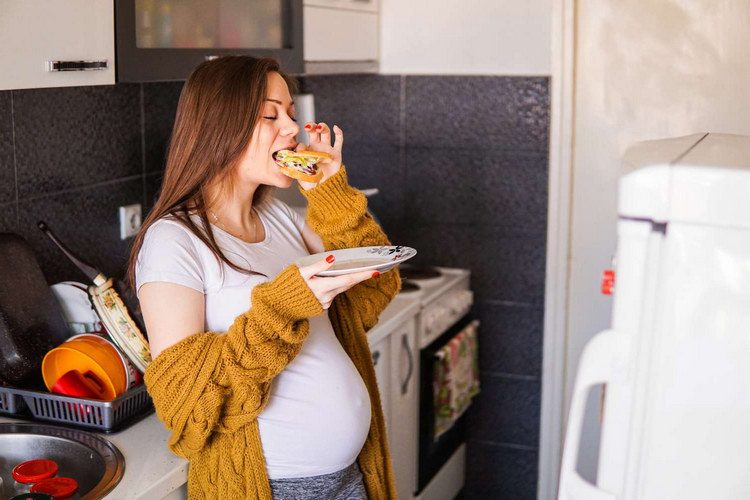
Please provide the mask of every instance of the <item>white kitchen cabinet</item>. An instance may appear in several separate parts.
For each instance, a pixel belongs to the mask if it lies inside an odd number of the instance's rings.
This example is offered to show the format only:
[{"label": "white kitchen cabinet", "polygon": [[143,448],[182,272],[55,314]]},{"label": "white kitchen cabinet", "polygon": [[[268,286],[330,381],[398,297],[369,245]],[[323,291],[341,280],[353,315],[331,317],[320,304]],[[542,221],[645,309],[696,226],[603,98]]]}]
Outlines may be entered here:
[{"label": "white kitchen cabinet", "polygon": [[305,0],[303,11],[304,23],[304,57],[307,74],[343,73],[348,72],[376,72],[378,68],[379,50],[379,5],[377,0]]},{"label": "white kitchen cabinet", "polygon": [[[97,85],[110,85],[115,83],[114,14],[114,2],[97,0],[0,0],[0,65],[3,69],[0,73],[0,90]],[[54,65],[63,71],[52,71]],[[51,62],[65,63],[55,65]]]},{"label": "white kitchen cabinet", "polygon": [[378,12],[379,6],[379,0],[304,0],[304,5],[344,9],[371,12]]},{"label": "white kitchen cabinet", "polygon": [[385,337],[370,348],[375,369],[378,387],[380,393],[382,409],[386,425],[388,439],[390,440],[390,401],[389,401],[391,381],[390,368],[391,370],[389,342],[390,337]]},{"label": "white kitchen cabinet", "polygon": [[418,439],[418,403],[419,353],[416,346],[416,325],[413,317],[394,331],[390,336],[390,361],[391,365],[390,408],[392,426],[389,433],[389,443],[399,500],[407,500],[413,498],[417,483]]}]

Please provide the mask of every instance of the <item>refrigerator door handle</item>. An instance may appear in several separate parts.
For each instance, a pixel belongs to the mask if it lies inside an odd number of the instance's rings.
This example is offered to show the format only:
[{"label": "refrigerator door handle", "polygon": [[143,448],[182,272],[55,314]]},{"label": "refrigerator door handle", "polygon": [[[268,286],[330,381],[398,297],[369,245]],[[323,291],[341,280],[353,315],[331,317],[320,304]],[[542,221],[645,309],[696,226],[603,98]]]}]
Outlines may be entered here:
[{"label": "refrigerator door handle", "polygon": [[591,388],[596,385],[621,379],[626,377],[629,354],[630,336],[611,330],[606,330],[595,336],[584,349],[580,362],[573,392],[566,434],[561,470],[558,500],[618,500],[615,493],[606,491],[583,479],[576,469],[578,461],[581,434],[587,397]]}]

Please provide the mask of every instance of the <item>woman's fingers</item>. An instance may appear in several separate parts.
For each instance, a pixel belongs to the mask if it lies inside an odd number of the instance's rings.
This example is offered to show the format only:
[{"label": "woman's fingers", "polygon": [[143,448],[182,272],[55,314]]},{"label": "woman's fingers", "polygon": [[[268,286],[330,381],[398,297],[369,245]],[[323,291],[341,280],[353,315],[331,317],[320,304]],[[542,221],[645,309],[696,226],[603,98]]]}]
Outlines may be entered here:
[{"label": "woman's fingers", "polygon": [[344,139],[343,131],[336,125],[334,125],[333,130],[335,137],[335,144],[333,145],[334,149],[340,153],[342,152],[342,150]]},{"label": "woman's fingers", "polygon": [[313,122],[307,122],[304,127],[304,130],[308,133],[310,145],[317,143],[319,140],[319,134],[317,130],[317,124]]},{"label": "woman's fingers", "polygon": [[305,280],[309,280],[318,273],[325,271],[331,268],[335,259],[333,255],[326,256],[326,258],[307,266],[301,267],[299,269],[300,274]]},{"label": "woman's fingers", "polygon": [[330,130],[327,124],[321,122],[316,126],[316,131],[319,135],[319,141],[327,146],[331,146]]}]

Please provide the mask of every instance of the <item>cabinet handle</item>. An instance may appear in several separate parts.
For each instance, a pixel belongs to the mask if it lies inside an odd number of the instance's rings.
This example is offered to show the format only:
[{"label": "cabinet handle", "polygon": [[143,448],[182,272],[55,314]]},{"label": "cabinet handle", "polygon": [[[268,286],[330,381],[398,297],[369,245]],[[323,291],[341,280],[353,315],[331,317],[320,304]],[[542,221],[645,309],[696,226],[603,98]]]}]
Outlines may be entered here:
[{"label": "cabinet handle", "polygon": [[372,354],[373,362],[374,366],[378,366],[377,365],[380,355],[380,351],[374,351]]},{"label": "cabinet handle", "polygon": [[105,70],[108,68],[108,60],[74,60],[72,61],[47,61],[47,70],[50,72],[75,71],[82,71]]},{"label": "cabinet handle", "polygon": [[414,366],[413,356],[408,342],[408,338],[407,334],[402,334],[402,346],[406,351],[408,357],[409,365],[407,374],[406,379],[403,383],[402,386],[401,394],[404,395],[408,392],[408,384],[412,375]]}]

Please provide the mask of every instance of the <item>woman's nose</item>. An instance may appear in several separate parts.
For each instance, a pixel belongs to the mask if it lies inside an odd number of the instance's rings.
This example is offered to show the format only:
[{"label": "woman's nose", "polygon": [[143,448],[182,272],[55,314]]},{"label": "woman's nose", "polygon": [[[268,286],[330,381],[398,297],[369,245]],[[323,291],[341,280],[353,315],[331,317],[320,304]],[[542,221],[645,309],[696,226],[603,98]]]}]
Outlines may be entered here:
[{"label": "woman's nose", "polygon": [[294,121],[291,118],[287,118],[285,123],[282,129],[282,135],[287,136],[295,136],[299,133],[300,129],[299,125]]}]

